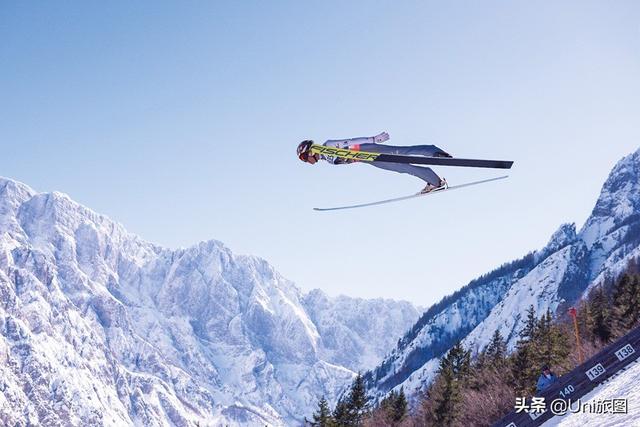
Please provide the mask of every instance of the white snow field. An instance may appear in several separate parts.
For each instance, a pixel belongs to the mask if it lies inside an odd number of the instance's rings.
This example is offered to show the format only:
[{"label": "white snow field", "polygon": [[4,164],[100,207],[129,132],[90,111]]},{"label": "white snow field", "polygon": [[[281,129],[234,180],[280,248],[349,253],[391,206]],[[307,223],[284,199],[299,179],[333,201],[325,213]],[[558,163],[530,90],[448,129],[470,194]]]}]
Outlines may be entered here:
[{"label": "white snow field", "polygon": [[636,361],[618,375],[611,379],[607,382],[602,384],[580,399],[581,403],[595,402],[599,400],[622,399],[627,399],[627,414],[613,414],[573,413],[562,416],[557,416],[549,420],[542,425],[546,427],[558,426],[565,427],[580,427],[591,426],[614,427],[623,427],[640,426],[640,363]]}]

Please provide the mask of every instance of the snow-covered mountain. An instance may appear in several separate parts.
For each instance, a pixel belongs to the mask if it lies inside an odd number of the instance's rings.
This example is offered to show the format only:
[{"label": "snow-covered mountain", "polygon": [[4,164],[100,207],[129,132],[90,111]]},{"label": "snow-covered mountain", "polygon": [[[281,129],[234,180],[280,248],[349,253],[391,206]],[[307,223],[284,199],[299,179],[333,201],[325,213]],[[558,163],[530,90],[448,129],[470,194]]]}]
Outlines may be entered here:
[{"label": "snow-covered mountain", "polygon": [[328,297],[318,290],[305,295],[261,258],[235,255],[219,241],[206,241],[186,249],[172,250],[153,245],[127,232],[121,225],[80,205],[62,193],[37,193],[21,183],[0,177],[0,389],[0,425],[143,425],[147,426],[280,425],[297,423],[312,411],[321,395],[334,400],[357,371],[374,367],[420,315],[416,308],[405,302]]},{"label": "snow-covered mountain", "polygon": [[439,357],[447,351],[456,340],[462,340],[464,345],[475,352],[484,349],[495,330],[499,330],[512,350],[523,324],[522,316],[531,304],[540,316],[549,309],[553,312],[564,310],[586,294],[588,290],[608,277],[614,277],[622,271],[631,259],[640,257],[640,149],[623,159],[614,167],[604,185],[592,213],[578,233],[575,224],[564,224],[554,233],[546,246],[481,277],[429,308],[380,365],[365,375],[372,396],[380,396],[395,388],[403,387],[411,393],[421,390],[431,381],[438,367]]}]

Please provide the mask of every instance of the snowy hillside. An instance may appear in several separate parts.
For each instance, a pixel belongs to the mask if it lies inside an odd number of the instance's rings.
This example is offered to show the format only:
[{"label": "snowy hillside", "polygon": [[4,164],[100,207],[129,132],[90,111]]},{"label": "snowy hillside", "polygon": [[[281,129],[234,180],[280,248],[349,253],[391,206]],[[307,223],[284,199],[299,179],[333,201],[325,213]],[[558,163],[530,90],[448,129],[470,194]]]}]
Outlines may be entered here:
[{"label": "snowy hillside", "polygon": [[[548,427],[558,426],[565,427],[581,427],[586,426],[617,427],[640,426],[640,389],[638,385],[640,382],[640,363],[636,362],[627,369],[609,381],[601,385],[580,399],[580,404],[593,404],[598,401],[605,401],[613,399],[627,399],[628,414],[605,414],[587,413],[583,411],[579,413],[570,413],[564,416],[557,416],[547,421],[543,426]],[[578,406],[573,405],[574,409]]]},{"label": "snowy hillside", "polygon": [[463,340],[464,345],[476,352],[485,348],[496,329],[500,330],[512,350],[522,325],[521,317],[531,304],[541,316],[548,308],[553,312],[566,309],[591,288],[605,279],[619,274],[631,258],[640,257],[640,150],[619,161],[605,183],[592,213],[578,233],[574,224],[564,224],[554,233],[545,247],[481,277],[427,310],[380,366],[365,375],[371,394],[380,397],[391,389],[402,387],[412,393],[423,389],[431,380],[438,366],[438,359],[457,340]]},{"label": "snowy hillside", "polygon": [[0,360],[0,424],[7,425],[26,420],[35,425],[158,425],[281,425],[294,423],[311,413],[320,395],[334,400],[357,371],[374,366],[418,317],[418,311],[408,303],[327,297],[318,290],[305,295],[261,258],[235,255],[219,241],[205,241],[187,249],[171,250],[145,242],[107,218],[93,212],[60,193],[39,194],[23,184],[0,177]]}]

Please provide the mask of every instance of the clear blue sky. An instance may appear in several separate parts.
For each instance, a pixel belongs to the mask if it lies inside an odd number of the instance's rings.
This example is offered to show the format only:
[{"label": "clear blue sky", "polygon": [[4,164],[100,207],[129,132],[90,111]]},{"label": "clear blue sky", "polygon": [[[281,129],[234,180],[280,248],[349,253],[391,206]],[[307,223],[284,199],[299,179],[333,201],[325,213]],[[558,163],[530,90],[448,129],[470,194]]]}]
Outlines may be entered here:
[{"label": "clear blue sky", "polygon": [[[237,253],[261,255],[304,289],[319,287],[331,294],[406,299],[426,306],[464,285],[472,278],[542,245],[561,222],[584,222],[612,165],[640,145],[640,1],[448,2],[403,1],[241,2],[0,2],[0,175],[18,179],[41,191],[58,190],[101,213],[105,213],[145,239],[171,247],[186,246],[215,237]],[[363,165],[304,165],[294,157],[298,141],[370,135],[386,130],[397,145],[433,143],[458,156],[514,159],[510,180],[399,204],[335,213],[316,213],[311,207],[368,201],[407,194],[422,188],[421,181]],[[498,171],[439,168],[451,184],[498,175]]]}]

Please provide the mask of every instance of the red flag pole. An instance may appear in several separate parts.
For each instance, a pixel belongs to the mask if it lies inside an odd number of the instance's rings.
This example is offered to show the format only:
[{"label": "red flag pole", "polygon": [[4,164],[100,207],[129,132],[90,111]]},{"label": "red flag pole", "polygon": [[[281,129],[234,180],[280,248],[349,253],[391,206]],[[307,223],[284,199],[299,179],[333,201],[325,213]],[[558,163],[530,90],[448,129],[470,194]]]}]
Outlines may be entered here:
[{"label": "red flag pole", "polygon": [[577,310],[573,307],[572,306],[569,310],[569,314],[572,316],[574,325],[575,335],[577,346],[578,347],[579,363],[582,364],[584,359],[580,341],[578,325],[577,320]]}]

